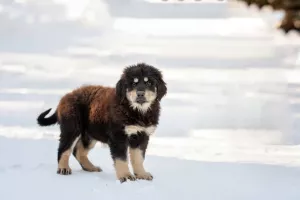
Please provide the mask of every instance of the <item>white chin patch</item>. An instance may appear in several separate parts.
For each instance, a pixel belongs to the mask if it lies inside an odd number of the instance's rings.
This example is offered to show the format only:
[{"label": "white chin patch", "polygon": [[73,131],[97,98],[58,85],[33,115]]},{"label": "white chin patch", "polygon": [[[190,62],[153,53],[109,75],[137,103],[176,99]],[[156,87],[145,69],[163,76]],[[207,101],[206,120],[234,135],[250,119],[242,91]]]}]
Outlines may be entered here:
[{"label": "white chin patch", "polygon": [[156,129],[156,126],[151,126],[145,127],[137,125],[127,125],[129,126],[125,126],[125,132],[128,136],[137,134],[139,132],[145,132],[148,136],[153,135]]},{"label": "white chin patch", "polygon": [[142,104],[137,103],[135,102],[131,102],[131,107],[135,110],[137,110],[141,112],[142,113],[146,113],[149,109],[151,105],[151,103],[147,102],[146,102]]}]

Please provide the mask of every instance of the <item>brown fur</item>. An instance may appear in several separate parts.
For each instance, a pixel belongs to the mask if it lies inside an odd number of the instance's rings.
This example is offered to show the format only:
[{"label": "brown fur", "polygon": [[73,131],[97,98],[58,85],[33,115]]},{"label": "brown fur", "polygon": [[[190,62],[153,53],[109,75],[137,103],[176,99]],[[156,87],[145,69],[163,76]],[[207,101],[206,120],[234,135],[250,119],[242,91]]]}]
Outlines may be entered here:
[{"label": "brown fur", "polygon": [[99,172],[103,170],[99,167],[94,166],[90,161],[87,156],[88,156],[89,151],[95,146],[96,142],[95,140],[91,142],[87,148],[84,147],[81,139],[80,138],[76,146],[76,152],[75,156],[79,163],[80,163],[84,170],[92,172],[95,171]]},{"label": "brown fur", "polygon": [[[117,122],[121,121],[126,123],[125,124],[131,124],[125,122],[129,120],[127,120],[127,116],[131,113],[128,113],[128,105],[121,105],[117,104],[115,88],[100,86],[83,86],[77,89],[76,89],[62,97],[57,108],[58,123],[62,117],[66,117],[66,118],[77,115],[73,112],[77,109],[74,107],[78,104],[85,104],[89,105],[89,122],[104,122],[113,121]],[[160,109],[158,103],[154,102],[151,109],[146,113],[145,117],[140,122],[140,126],[150,126],[152,121],[157,117],[158,111]]]},{"label": "brown fur", "polygon": [[121,159],[116,159],[114,164],[116,171],[116,175],[118,179],[123,179],[121,178],[127,177],[125,178],[135,179],[133,175],[131,173],[128,166],[128,162],[127,161],[119,160]]},{"label": "brown fur", "polygon": [[83,104],[89,104],[89,120],[92,122],[108,122],[112,117],[109,113],[111,103],[115,98],[115,88],[100,86],[83,86],[74,90],[70,93],[66,94],[60,101],[57,110],[58,115],[58,119],[62,119],[62,116],[66,117],[74,115],[74,105],[82,103]]},{"label": "brown fur", "polygon": [[[58,171],[56,171],[60,174],[71,174],[72,172],[72,171],[69,165],[69,158],[71,154],[71,152],[72,151],[69,150],[65,151],[62,155],[60,161],[59,159],[58,167]],[[66,171],[63,171],[64,170]]]},{"label": "brown fur", "polygon": [[150,173],[145,171],[143,164],[144,160],[143,155],[143,151],[142,153],[141,149],[134,149],[130,148],[130,157],[133,170],[136,177],[138,179],[152,180],[153,178],[151,174]]}]

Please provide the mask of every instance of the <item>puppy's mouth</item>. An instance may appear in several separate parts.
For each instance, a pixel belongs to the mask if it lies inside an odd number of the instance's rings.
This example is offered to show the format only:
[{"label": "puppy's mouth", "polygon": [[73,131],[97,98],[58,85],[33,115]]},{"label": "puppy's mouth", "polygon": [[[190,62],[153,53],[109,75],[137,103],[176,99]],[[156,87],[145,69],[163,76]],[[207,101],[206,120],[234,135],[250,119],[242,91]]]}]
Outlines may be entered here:
[{"label": "puppy's mouth", "polygon": [[136,99],[136,103],[143,104],[147,102],[145,98],[143,97],[139,97],[137,98]]}]

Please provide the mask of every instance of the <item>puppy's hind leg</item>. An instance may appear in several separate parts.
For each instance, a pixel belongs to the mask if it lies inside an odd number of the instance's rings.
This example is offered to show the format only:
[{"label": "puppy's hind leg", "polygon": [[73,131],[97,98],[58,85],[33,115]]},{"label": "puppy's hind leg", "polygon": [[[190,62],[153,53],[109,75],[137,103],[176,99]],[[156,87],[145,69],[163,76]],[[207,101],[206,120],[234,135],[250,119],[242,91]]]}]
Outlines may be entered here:
[{"label": "puppy's hind leg", "polygon": [[86,136],[82,136],[78,141],[73,151],[73,154],[80,164],[83,170],[91,172],[101,172],[102,170],[101,168],[93,165],[88,158],[88,154],[91,149],[94,148],[95,145],[97,141],[89,138]]},{"label": "puppy's hind leg", "polygon": [[67,175],[72,174],[72,171],[69,165],[69,158],[71,154],[73,149],[80,138],[80,130],[79,125],[77,120],[73,118],[68,118],[70,119],[62,119],[61,122],[61,127],[60,125],[61,133],[59,142],[58,153],[58,166],[57,173],[63,175]]}]

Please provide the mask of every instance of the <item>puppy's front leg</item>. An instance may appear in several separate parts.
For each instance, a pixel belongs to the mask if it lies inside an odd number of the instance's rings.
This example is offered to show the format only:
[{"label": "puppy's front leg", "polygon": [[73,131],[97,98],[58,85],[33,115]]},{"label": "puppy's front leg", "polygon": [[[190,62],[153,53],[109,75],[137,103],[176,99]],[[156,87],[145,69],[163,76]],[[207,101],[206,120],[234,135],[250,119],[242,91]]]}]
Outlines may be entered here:
[{"label": "puppy's front leg", "polygon": [[118,138],[116,138],[110,141],[109,144],[111,155],[113,160],[117,178],[122,183],[128,180],[134,181],[135,180],[136,180],[135,176],[131,174],[128,165],[128,160],[127,156],[128,148],[128,142],[127,137],[123,137],[123,135],[119,134],[118,133]]},{"label": "puppy's front leg", "polygon": [[153,178],[152,174],[148,172],[144,169],[144,160],[147,147],[148,146],[149,136],[145,136],[135,141],[134,139],[130,140],[130,156],[131,162],[134,172],[135,175],[137,179],[152,180]]}]

